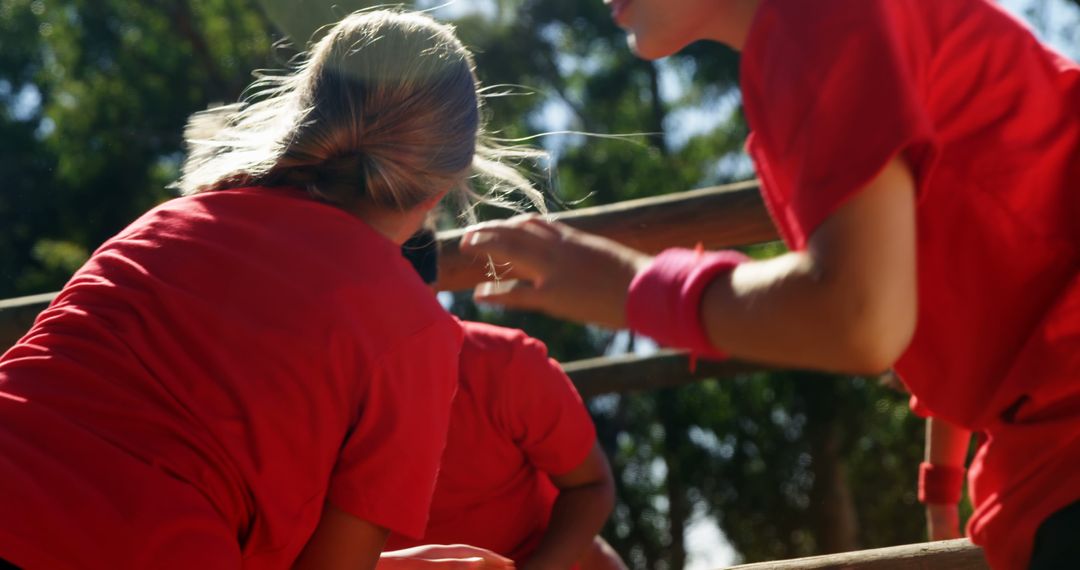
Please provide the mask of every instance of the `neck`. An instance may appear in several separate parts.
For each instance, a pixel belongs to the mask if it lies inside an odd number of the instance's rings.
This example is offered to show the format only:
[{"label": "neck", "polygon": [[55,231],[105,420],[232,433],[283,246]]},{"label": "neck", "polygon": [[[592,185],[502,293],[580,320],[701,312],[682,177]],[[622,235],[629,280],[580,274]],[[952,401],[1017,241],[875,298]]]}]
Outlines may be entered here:
[{"label": "neck", "polygon": [[405,211],[364,203],[353,208],[351,212],[362,220],[374,230],[396,244],[401,245],[419,228],[423,220],[425,213],[421,208]]},{"label": "neck", "polygon": [[706,24],[704,38],[726,44],[734,50],[741,51],[745,44],[758,9],[763,0],[729,0],[725,8],[715,11],[715,17]]}]

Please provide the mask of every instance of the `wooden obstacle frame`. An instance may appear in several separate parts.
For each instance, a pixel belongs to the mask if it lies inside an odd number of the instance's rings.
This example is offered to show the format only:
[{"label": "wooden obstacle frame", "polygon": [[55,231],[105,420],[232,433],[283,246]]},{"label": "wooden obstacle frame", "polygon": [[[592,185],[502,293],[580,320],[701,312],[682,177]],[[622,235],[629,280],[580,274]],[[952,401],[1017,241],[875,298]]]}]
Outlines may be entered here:
[{"label": "wooden obstacle frame", "polygon": [[[610,238],[645,252],[654,253],[669,247],[692,247],[699,243],[711,249],[751,245],[776,240],[776,231],[761,200],[757,183],[751,181],[593,207],[555,215],[557,219],[574,227]],[[678,351],[662,350],[647,356],[630,355],[594,358],[564,363],[564,368],[583,396],[651,390],[682,385],[710,378],[724,378],[772,369],[761,365],[733,360],[722,362],[699,361],[692,369],[687,355]],[[988,568],[980,550],[965,539],[961,539],[737,566],[741,570],[775,569],[783,570],[838,569],[868,570],[923,569],[981,570]],[[435,285],[441,290],[456,291],[468,289],[487,279],[485,261],[463,254],[458,247],[461,230],[440,233],[439,281]],[[29,329],[37,315],[53,300],[55,292],[0,301],[0,351],[11,346]]]}]

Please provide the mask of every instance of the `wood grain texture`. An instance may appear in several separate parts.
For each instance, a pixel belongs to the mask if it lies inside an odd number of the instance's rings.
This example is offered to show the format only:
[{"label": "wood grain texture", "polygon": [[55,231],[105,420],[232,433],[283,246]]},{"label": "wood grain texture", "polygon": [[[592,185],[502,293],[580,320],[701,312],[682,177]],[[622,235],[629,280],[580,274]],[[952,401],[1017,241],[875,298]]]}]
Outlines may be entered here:
[{"label": "wood grain texture", "polygon": [[593,358],[564,363],[563,368],[584,398],[607,393],[621,393],[653,390],[661,388],[680,386],[710,378],[729,378],[738,374],[749,373],[773,369],[772,367],[734,360],[718,361],[699,360],[692,372],[689,357],[683,352],[671,350],[662,350],[647,356],[628,355]]},{"label": "wood grain texture", "polygon": [[[669,247],[691,247],[700,242],[707,248],[720,248],[754,244],[777,239],[776,232],[761,199],[756,180],[731,185],[712,187],[588,208],[557,214],[555,218],[574,227],[604,236],[649,253],[655,253]],[[485,260],[462,254],[457,245],[463,230],[439,232],[440,247],[439,280],[436,286],[441,290],[466,290],[487,279]],[[0,350],[9,347],[28,329],[34,318],[57,293],[0,300]]]},{"label": "wood grain texture", "polygon": [[57,292],[0,300],[0,353],[5,351],[27,332],[39,313],[47,307],[57,294]]},{"label": "wood grain texture", "polygon": [[757,563],[730,567],[730,570],[912,570],[990,570],[981,550],[966,539],[944,541],[923,543],[787,560]]}]

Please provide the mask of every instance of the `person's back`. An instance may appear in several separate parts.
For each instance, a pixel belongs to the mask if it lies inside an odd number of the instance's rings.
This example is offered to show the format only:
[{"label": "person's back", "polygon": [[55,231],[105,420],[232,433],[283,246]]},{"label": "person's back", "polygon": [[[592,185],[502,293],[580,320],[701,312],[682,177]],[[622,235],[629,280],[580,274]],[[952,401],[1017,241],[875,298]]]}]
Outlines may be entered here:
[{"label": "person's back", "polygon": [[[243,538],[248,565],[267,555],[290,561],[303,545],[319,516],[343,440],[362,409],[392,416],[398,412],[377,407],[397,400],[366,391],[370,378],[405,342],[434,344],[456,327],[429,296],[392,244],[357,218],[294,189],[248,188],[178,198],[155,209],[101,247],[39,319],[38,323],[0,362],[0,389],[11,398],[25,399],[24,405],[60,416],[47,431],[79,430],[203,493],[223,513],[234,535]],[[4,438],[21,438],[43,426],[29,414],[25,425],[14,425],[15,414],[0,426]],[[64,505],[72,525],[94,520],[103,523],[104,513],[86,512],[77,503]],[[415,446],[427,438],[404,425],[395,436]],[[424,485],[424,479],[406,480],[418,471],[402,469],[395,485]],[[387,442],[372,442],[366,461],[377,464],[380,451]],[[80,471],[90,485],[96,466],[84,465]],[[411,406],[435,405],[441,398],[411,400]],[[433,393],[450,394],[453,386],[431,384]],[[29,465],[21,471],[31,480],[40,471]],[[5,475],[11,493],[22,488]],[[329,492],[356,492],[343,484]],[[63,527],[52,520],[50,533]],[[42,497],[18,495],[29,502]],[[97,466],[112,471],[105,461]]]}]

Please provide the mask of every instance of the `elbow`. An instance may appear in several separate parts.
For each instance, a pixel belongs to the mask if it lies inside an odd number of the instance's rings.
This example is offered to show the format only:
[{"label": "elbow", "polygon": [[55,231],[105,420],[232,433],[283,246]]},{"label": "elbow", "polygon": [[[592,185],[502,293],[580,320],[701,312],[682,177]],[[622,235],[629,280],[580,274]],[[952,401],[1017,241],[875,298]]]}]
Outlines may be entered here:
[{"label": "elbow", "polygon": [[889,332],[872,335],[867,333],[862,335],[857,339],[852,339],[848,342],[849,352],[849,359],[844,371],[852,374],[863,375],[879,375],[890,369],[901,356],[906,348],[911,336],[905,338],[901,335]]},{"label": "elbow", "polygon": [[843,351],[847,355],[844,372],[865,375],[880,374],[891,368],[906,350],[914,334],[915,326],[914,312],[906,313],[895,311],[874,311],[856,318],[846,325],[841,333]]},{"label": "elbow", "polygon": [[615,483],[610,465],[605,456],[602,463],[603,468],[599,478],[595,481],[593,495],[597,510],[603,514],[604,521],[610,516],[614,509],[616,502],[616,492]]},{"label": "elbow", "polygon": [[859,294],[844,295],[834,306],[837,346],[837,371],[862,375],[873,375],[882,373],[891,368],[907,349],[915,332],[917,307],[913,288],[909,290],[889,291],[874,290]]},{"label": "elbow", "polygon": [[605,474],[602,480],[598,494],[598,499],[599,505],[603,512],[605,520],[613,512],[616,501],[616,493],[615,484],[610,466],[605,469]]}]

